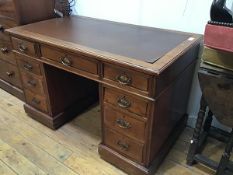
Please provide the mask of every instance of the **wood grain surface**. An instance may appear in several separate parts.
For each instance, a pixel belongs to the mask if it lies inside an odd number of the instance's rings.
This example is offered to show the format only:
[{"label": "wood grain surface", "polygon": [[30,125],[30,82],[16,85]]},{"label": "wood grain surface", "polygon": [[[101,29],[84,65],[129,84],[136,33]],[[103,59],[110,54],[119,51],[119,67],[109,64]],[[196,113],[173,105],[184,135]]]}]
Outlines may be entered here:
[{"label": "wood grain surface", "polygon": [[[95,106],[56,131],[54,131],[35,121],[27,116],[23,109],[23,102],[2,90],[0,90],[0,175],[22,174],[27,175],[31,174],[70,175],[127,175],[121,171],[100,158],[97,152],[97,148],[101,138],[100,115],[100,111],[99,106]],[[192,175],[210,175],[215,173],[204,166],[198,165],[190,167],[186,165],[186,156],[193,130],[189,128],[186,128],[177,141],[156,174],[157,175],[175,175],[179,174]],[[219,160],[224,149],[224,145],[221,143],[214,140],[210,139],[204,151],[205,154],[215,160]]]}]

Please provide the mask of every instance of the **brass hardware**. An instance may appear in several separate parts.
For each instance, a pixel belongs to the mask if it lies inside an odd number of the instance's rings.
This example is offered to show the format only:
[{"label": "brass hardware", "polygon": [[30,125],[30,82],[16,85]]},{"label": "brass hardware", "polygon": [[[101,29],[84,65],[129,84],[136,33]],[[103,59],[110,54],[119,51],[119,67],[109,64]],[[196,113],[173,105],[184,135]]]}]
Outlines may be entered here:
[{"label": "brass hardware", "polygon": [[61,63],[66,66],[71,66],[72,65],[72,61],[67,57],[63,57],[62,59],[61,57]]},{"label": "brass hardware", "polygon": [[122,75],[118,75],[116,78],[116,79],[120,84],[125,85],[130,85],[132,81],[131,77],[129,77],[129,76],[125,74],[120,74]]},{"label": "brass hardware", "polygon": [[33,67],[31,64],[27,63],[23,65],[24,69],[28,71],[32,71]]},{"label": "brass hardware", "polygon": [[32,102],[34,105],[38,105],[42,102],[41,101],[36,99],[37,98],[33,98],[32,101]]},{"label": "brass hardware", "polygon": [[19,44],[18,48],[20,52],[26,53],[25,52],[27,51],[27,47],[23,44],[21,44],[23,43]]},{"label": "brass hardware", "polygon": [[123,108],[129,108],[131,105],[130,101],[126,99],[128,98],[124,97],[126,96],[119,98],[117,102],[118,106],[122,107]]},{"label": "brass hardware", "polygon": [[36,84],[35,80],[30,80],[26,83],[29,83],[27,84],[33,87],[37,86],[36,85]]},{"label": "brass hardware", "polygon": [[14,71],[9,71],[11,72],[6,72],[7,76],[9,77],[13,77],[15,73]]},{"label": "brass hardware", "polygon": [[7,47],[3,47],[2,49],[1,47],[1,52],[4,54],[8,53],[8,51],[9,51]]},{"label": "brass hardware", "polygon": [[117,125],[121,128],[127,129],[131,128],[131,124],[123,119],[121,118],[120,118],[116,120]]},{"label": "brass hardware", "polygon": [[119,145],[121,149],[125,151],[127,151],[129,149],[129,145],[125,143],[123,143],[120,141],[118,141],[117,143],[118,147]]},{"label": "brass hardware", "polygon": [[4,32],[5,29],[4,29],[3,25],[0,25],[0,31],[3,32]]}]

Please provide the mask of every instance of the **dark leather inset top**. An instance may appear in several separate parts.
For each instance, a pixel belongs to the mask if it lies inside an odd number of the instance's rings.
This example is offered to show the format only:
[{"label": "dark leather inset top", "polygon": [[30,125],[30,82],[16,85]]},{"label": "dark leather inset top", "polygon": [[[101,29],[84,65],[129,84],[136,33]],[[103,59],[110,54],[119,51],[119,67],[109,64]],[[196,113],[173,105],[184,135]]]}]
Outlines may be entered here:
[{"label": "dark leather inset top", "polygon": [[119,23],[83,17],[71,16],[73,17],[67,18],[53,19],[45,21],[30,25],[23,26],[23,30],[31,31],[36,33],[74,43],[91,48],[135,59],[144,61],[149,63],[153,63],[160,58],[165,54],[190,37],[191,35],[182,33],[159,29],[126,24]]}]

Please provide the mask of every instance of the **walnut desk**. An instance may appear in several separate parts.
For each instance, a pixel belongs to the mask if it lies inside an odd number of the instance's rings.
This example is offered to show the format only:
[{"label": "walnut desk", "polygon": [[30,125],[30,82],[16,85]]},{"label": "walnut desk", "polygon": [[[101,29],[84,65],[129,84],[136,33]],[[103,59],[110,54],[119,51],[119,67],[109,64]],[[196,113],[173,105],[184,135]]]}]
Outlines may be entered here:
[{"label": "walnut desk", "polygon": [[57,128],[99,99],[102,117],[102,141],[99,147],[99,153],[102,158],[130,174],[135,175],[143,175],[153,173],[186,124],[186,110],[195,62],[197,58],[201,37],[197,35],[118,23],[82,17],[72,17],[68,18],[53,19],[6,30],[10,34],[13,49],[19,69],[26,101],[25,110],[28,115],[51,128]]}]

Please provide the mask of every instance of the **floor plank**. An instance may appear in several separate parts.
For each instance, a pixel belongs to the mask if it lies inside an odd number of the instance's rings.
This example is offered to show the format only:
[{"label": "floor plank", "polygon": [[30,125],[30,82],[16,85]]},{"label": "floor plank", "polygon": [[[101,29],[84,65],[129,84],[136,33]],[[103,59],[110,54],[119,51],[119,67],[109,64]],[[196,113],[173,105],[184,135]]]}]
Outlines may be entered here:
[{"label": "floor plank", "polygon": [[18,174],[27,175],[45,175],[48,173],[46,173],[39,168],[28,160],[14,149],[7,144],[0,140],[0,160],[6,164]]},{"label": "floor plank", "polygon": [[4,162],[0,160],[0,174],[3,175],[18,175],[4,163],[2,163]]},{"label": "floor plank", "polygon": [[[99,157],[97,149],[101,139],[101,132],[100,111],[99,106],[94,106],[76,118],[59,129],[54,131],[35,121],[27,116],[23,109],[23,102],[12,96],[0,89],[0,174],[20,174],[25,175],[29,174],[70,175],[125,175],[125,173],[104,161]],[[156,175],[201,175],[214,174],[214,172],[206,167],[201,165],[197,165],[190,167],[186,165],[186,158],[193,129],[189,128],[186,128],[177,141],[160,167]],[[224,147],[222,143],[211,140],[209,141],[213,144],[208,144],[205,150],[204,149],[205,154],[215,160],[219,160],[223,151]]]}]

